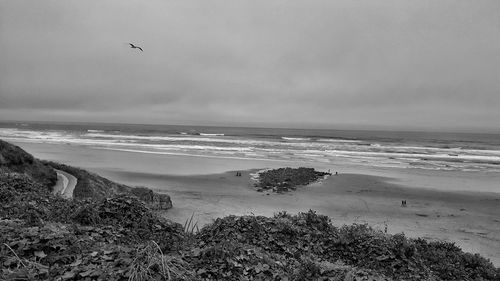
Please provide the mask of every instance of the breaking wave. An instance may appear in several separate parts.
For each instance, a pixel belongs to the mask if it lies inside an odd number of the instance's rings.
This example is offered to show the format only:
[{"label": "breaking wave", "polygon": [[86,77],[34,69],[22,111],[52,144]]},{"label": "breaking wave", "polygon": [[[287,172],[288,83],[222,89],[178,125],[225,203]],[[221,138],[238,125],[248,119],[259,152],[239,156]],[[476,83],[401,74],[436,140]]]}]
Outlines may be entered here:
[{"label": "breaking wave", "polygon": [[23,127],[16,128],[0,128],[0,138],[10,141],[78,145],[88,146],[101,149],[158,154],[163,155],[187,155],[203,157],[232,157],[236,159],[255,159],[296,161],[301,162],[334,163],[340,159],[356,164],[389,167],[446,170],[481,171],[500,171],[500,147],[490,145],[487,149],[479,149],[480,143],[470,143],[466,146],[457,143],[439,143],[433,146],[431,142],[412,143],[380,140],[375,141],[324,137],[300,137],[278,136],[255,137],[249,136],[229,136],[219,133],[211,133],[189,134],[189,130],[176,132],[169,134],[154,132],[150,133],[140,132],[124,132],[117,130],[108,131],[92,129],[84,130],[35,130]]}]

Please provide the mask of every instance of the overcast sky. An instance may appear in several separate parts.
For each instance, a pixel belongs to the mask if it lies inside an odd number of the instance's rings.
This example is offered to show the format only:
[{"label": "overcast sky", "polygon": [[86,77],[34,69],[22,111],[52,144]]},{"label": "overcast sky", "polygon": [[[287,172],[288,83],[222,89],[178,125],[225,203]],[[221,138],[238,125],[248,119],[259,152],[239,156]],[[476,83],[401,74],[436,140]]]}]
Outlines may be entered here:
[{"label": "overcast sky", "polygon": [[[0,0],[0,120],[96,121],[101,122],[304,127],[345,128],[388,128],[464,130],[500,130],[500,1],[391,0],[305,1],[168,0],[106,1],[46,1]],[[143,46],[144,52],[129,48],[128,42]]]}]

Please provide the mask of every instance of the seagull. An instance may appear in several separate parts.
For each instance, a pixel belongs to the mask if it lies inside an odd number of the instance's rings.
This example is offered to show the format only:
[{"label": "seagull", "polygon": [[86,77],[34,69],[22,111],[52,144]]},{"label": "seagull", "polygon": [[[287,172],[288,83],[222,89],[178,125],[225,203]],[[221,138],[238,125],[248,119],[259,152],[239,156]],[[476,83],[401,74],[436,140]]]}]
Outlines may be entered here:
[{"label": "seagull", "polygon": [[144,51],[143,50],[141,47],[137,46],[133,45],[135,44],[129,43],[130,47],[132,48],[136,48],[140,50],[140,51]]}]

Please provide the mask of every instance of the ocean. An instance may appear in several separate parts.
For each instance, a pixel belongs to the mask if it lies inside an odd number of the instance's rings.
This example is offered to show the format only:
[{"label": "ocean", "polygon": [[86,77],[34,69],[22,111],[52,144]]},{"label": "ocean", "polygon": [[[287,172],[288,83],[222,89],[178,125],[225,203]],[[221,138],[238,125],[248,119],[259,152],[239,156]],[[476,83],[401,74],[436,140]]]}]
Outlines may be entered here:
[{"label": "ocean", "polygon": [[190,126],[158,125],[104,124],[81,123],[65,124],[3,122],[0,126],[0,139],[13,142],[75,145],[103,150],[130,152],[145,154],[189,156],[226,159],[284,161],[308,164],[334,164],[340,162],[355,165],[374,167],[432,170],[445,171],[460,171],[496,173],[500,172],[500,134],[447,133],[386,131],[295,129]]},{"label": "ocean", "polygon": [[[389,233],[404,233],[410,237],[422,237],[454,242],[468,252],[479,253],[498,264],[500,259],[498,210],[500,206],[500,135],[482,134],[411,132],[252,128],[107,124],[64,124],[2,122],[0,126],[0,138],[19,146],[36,157],[82,168],[112,180],[132,186],[144,186],[171,196],[174,207],[162,214],[167,218],[182,224],[193,216],[201,227],[219,217],[250,214],[269,216],[281,211],[292,213],[314,210],[331,218],[334,224],[367,223],[379,230],[388,225]],[[319,183],[284,194],[268,194],[255,191],[251,177],[259,169],[307,166],[323,171],[340,172]],[[235,177],[235,171],[241,171],[244,177]],[[402,200],[408,201],[408,207],[401,207]]]}]

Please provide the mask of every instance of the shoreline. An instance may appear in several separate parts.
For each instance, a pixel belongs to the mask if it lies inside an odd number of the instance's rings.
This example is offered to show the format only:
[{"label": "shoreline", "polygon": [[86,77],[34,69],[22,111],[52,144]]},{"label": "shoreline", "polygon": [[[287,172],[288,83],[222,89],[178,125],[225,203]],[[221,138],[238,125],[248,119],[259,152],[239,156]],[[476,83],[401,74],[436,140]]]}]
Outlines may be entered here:
[{"label": "shoreline", "polygon": [[494,172],[449,171],[434,170],[373,167],[364,165],[355,165],[343,162],[340,158],[337,162],[329,163],[286,161],[277,162],[273,161],[259,161],[250,159],[244,160],[190,157],[186,156],[164,155],[146,154],[98,149],[85,146],[42,143],[12,142],[40,159],[58,162],[88,170],[104,176],[118,172],[136,172],[176,176],[174,175],[196,176],[222,173],[229,171],[269,168],[291,167],[296,168],[301,166],[314,168],[323,172],[331,168],[331,172],[364,174],[390,178],[390,182],[412,188],[417,187],[443,190],[458,191],[491,192],[500,194],[498,183],[500,179],[500,173]]}]

